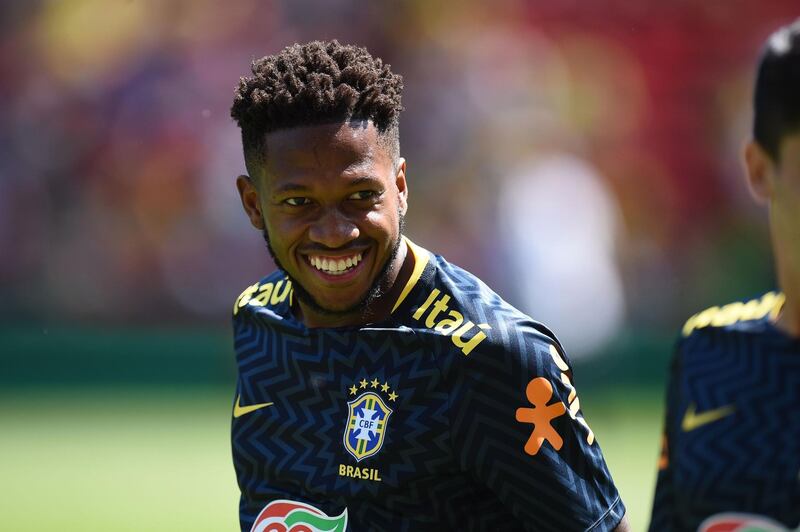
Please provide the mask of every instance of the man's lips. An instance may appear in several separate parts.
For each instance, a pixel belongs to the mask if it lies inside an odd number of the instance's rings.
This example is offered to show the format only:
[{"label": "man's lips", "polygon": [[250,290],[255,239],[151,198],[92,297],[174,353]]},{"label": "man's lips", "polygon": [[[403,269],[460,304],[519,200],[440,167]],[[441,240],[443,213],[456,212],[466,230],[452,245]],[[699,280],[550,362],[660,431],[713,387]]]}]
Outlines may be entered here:
[{"label": "man's lips", "polygon": [[305,255],[306,262],[315,272],[324,278],[330,280],[343,280],[351,278],[360,270],[366,250],[360,251],[352,251],[346,254],[332,255],[311,252]]}]

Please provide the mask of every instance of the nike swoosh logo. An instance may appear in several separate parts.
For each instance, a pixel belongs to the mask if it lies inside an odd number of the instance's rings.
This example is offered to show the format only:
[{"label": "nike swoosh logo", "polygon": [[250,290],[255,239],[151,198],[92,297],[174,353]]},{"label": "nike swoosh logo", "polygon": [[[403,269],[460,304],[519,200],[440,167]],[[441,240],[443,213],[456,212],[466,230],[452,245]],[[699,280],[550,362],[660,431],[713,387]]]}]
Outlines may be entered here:
[{"label": "nike swoosh logo", "polygon": [[681,427],[684,432],[688,432],[728,416],[736,410],[733,405],[729,405],[700,413],[696,413],[696,405],[691,403],[686,411],[682,421]]},{"label": "nike swoosh logo", "polygon": [[233,411],[233,417],[238,418],[244,415],[260,409],[266,407],[273,405],[273,402],[264,403],[242,406],[240,404],[240,400],[241,396],[238,395]]}]

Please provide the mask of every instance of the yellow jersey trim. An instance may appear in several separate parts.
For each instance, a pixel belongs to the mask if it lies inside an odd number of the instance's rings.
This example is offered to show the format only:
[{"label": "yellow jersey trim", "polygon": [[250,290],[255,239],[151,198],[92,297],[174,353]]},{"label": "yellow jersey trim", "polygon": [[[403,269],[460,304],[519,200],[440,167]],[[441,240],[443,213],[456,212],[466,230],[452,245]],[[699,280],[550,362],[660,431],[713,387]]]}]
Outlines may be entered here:
[{"label": "yellow jersey trim", "polygon": [[428,252],[412,243],[407,237],[403,236],[405,242],[409,251],[414,255],[415,261],[414,268],[410,277],[399,296],[393,307],[391,313],[395,312],[411,291],[419,280],[424,269],[427,265],[430,257]]},{"label": "yellow jersey trim", "polygon": [[721,307],[715,306],[693,315],[685,324],[682,330],[683,337],[689,336],[694,330],[710,326],[715,327],[721,327],[731,325],[737,322],[762,319],[768,316],[770,321],[775,321],[779,316],[785,300],[785,294],[778,292],[769,292],[760,298],[754,299],[745,303],[735,302]]}]

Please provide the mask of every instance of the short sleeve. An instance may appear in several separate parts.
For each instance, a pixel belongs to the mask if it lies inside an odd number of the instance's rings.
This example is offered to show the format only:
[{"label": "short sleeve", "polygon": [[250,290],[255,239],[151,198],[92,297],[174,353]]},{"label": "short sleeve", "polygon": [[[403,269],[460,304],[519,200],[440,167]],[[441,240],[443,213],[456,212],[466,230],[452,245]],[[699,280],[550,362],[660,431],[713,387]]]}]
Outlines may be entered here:
[{"label": "short sleeve", "polygon": [[451,377],[451,433],[460,464],[493,492],[524,525],[526,529],[541,531],[613,530],[626,511],[615,487],[594,434],[583,416],[569,361],[555,338],[537,324],[521,321],[493,332],[492,338],[455,363]]}]

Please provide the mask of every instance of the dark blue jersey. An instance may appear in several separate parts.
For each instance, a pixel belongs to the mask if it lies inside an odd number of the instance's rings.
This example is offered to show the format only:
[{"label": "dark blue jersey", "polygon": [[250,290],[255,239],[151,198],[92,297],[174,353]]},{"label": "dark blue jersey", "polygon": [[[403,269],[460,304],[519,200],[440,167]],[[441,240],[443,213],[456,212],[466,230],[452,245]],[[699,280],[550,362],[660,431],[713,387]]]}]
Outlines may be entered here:
[{"label": "dark blue jersey", "polygon": [[759,299],[712,308],[693,316],[685,326],[674,357],[668,391],[664,441],[650,527],[651,532],[690,531],[727,532],[737,530],[767,531],[793,529],[800,524],[800,340],[788,336],[775,327],[774,322],[783,303],[783,295],[770,292]]},{"label": "dark blue jersey", "polygon": [[233,306],[238,379],[232,425],[233,460],[241,493],[240,516],[242,530],[443,531],[447,530],[536,531],[611,530],[618,524],[625,511],[593,433],[583,418],[568,361],[554,335],[543,326],[509,305],[472,275],[409,243],[416,264],[388,319],[367,326],[307,329],[291,312],[292,286],[279,271],[247,289]]}]

